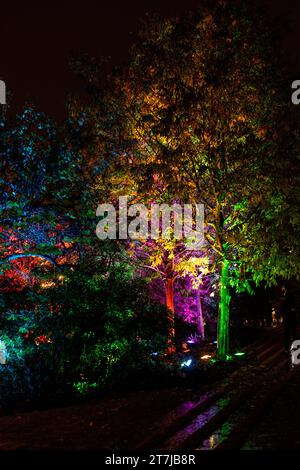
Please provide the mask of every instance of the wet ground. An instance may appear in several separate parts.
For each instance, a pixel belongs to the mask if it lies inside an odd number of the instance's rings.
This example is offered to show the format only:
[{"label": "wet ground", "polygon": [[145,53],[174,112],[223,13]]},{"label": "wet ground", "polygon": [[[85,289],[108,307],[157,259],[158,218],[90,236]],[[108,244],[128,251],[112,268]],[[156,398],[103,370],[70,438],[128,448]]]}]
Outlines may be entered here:
[{"label": "wet ground", "polygon": [[[205,387],[196,390],[177,388],[154,391],[143,391],[130,393],[122,397],[105,398],[91,404],[84,404],[62,408],[19,414],[0,418],[0,450],[33,449],[132,449],[152,431],[163,419],[166,414],[181,404],[187,406],[195,400],[201,393],[205,392]],[[264,417],[254,428],[242,449],[266,450],[287,449],[300,449],[300,369],[291,381],[287,384]]]},{"label": "wet ground", "polygon": [[[100,398],[92,402],[41,411],[35,411],[0,417],[0,450],[30,449],[34,450],[61,449],[93,450],[112,449],[133,449],[152,435],[157,435],[166,422],[192,409],[195,404],[225,386],[232,392],[221,393],[218,401],[214,402],[200,414],[195,416],[181,432],[183,441],[185,429],[204,427],[221,410],[227,406],[230,394],[245,390],[257,384],[259,377],[259,370],[255,362],[247,361],[241,368],[227,378],[215,384],[199,385],[190,388],[186,386],[120,393]],[[279,395],[251,431],[242,449],[268,450],[283,449],[300,449],[300,365],[294,376],[282,389]],[[219,429],[212,433],[208,439],[198,442],[194,449],[214,449],[222,439],[222,435],[230,434],[238,421],[249,415],[260,399],[264,399],[264,390],[239,406],[236,417],[234,413]],[[269,360],[270,353],[268,344],[263,352],[257,351]],[[282,378],[276,368],[272,373],[276,383]],[[276,349],[276,336],[272,347]],[[168,440],[159,444],[171,444]],[[179,436],[175,434],[175,440]]]},{"label": "wet ground", "polygon": [[84,404],[42,411],[36,411],[8,416],[0,417],[0,450],[31,449],[116,449],[132,449],[151,432],[152,428],[157,425],[162,417],[167,413],[183,403],[188,406],[190,401],[196,400],[200,393],[205,392],[205,386],[196,390],[179,388],[162,389],[158,391],[153,390],[128,393],[123,396],[107,397],[89,404]]},{"label": "wet ground", "polygon": [[300,449],[300,369],[291,381],[285,386],[277,400],[276,399],[271,408],[261,422],[253,430],[243,448],[247,450],[251,449],[260,450],[285,450]]}]

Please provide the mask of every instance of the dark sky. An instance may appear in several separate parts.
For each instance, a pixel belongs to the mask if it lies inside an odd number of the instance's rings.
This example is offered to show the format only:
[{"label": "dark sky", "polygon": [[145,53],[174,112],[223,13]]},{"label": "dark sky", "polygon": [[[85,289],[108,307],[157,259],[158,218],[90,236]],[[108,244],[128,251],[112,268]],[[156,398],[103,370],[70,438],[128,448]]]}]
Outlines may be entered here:
[{"label": "dark sky", "polygon": [[[86,52],[92,55],[111,56],[111,64],[118,64],[126,59],[130,45],[138,28],[139,18],[144,16],[147,11],[156,12],[165,17],[175,15],[199,5],[201,0],[114,0],[108,1],[84,0],[77,3],[65,0],[46,2],[29,1],[22,3],[7,0],[0,5],[0,79],[4,79],[12,95],[12,105],[14,110],[20,108],[25,100],[31,100],[52,117],[59,119],[64,118],[64,100],[69,91],[75,90],[80,87],[78,80],[69,69],[68,58],[71,51]],[[293,79],[300,79],[296,74],[300,68],[300,0],[256,0],[270,5],[269,13],[280,22],[285,18],[291,20],[292,31],[287,32],[282,46],[288,55]]]}]

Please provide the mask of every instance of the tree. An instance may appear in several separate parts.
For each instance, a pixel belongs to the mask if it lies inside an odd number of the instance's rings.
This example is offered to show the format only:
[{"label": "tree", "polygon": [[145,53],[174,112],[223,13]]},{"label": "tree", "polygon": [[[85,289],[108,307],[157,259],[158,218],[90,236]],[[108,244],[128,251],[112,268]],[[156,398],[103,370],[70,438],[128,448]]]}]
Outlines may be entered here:
[{"label": "tree", "polygon": [[[120,133],[120,129],[115,126],[121,117],[122,105],[118,100],[120,96],[115,94],[116,89],[100,83],[97,77],[101,76],[101,65],[94,59],[84,58],[76,61],[76,68],[89,84],[93,84],[90,90],[90,103],[83,106],[74,99],[70,103],[70,115],[77,133],[78,150],[88,162],[93,162],[95,180],[90,182],[89,189],[97,202],[112,203],[115,207],[113,218],[118,226],[120,217],[118,210],[119,196],[127,196],[130,200],[130,205],[143,203],[150,209],[153,203],[158,205],[161,201],[161,194],[164,190],[162,182],[153,174],[151,190],[140,185],[142,175],[137,173],[131,173],[128,179],[127,164],[126,143]],[[170,219],[170,226],[163,235],[161,231],[161,219],[159,219],[160,229],[160,235],[158,239],[154,240],[149,237],[145,239],[140,237],[136,240],[123,240],[116,242],[120,249],[115,259],[132,264],[138,270],[146,270],[163,281],[165,292],[165,303],[169,310],[172,327],[171,334],[173,340],[175,334],[174,325],[174,287],[176,280],[180,277],[191,276],[194,280],[194,284],[198,286],[200,281],[198,273],[204,275],[207,271],[208,260],[200,251],[187,248],[185,239],[177,241],[174,236],[174,224],[172,220],[173,215],[171,210]],[[120,156],[121,146],[126,154]]]},{"label": "tree", "polygon": [[[81,172],[81,164],[76,153],[71,149],[62,131],[57,129],[51,120],[31,107],[27,107],[15,120],[14,125],[7,125],[3,119],[1,138],[0,186],[1,190],[0,206],[1,214],[0,239],[0,266],[3,272],[1,278],[3,290],[29,285],[39,278],[37,270],[41,267],[58,271],[67,266],[76,265],[81,256],[85,225],[88,212],[86,208],[86,187],[84,193]],[[84,213],[85,217],[77,217]]]},{"label": "tree", "polygon": [[200,12],[179,19],[160,21],[156,19],[144,24],[127,68],[113,79],[114,89],[107,99],[106,106],[114,120],[113,132],[107,132],[103,139],[111,142],[106,148],[106,160],[113,164],[119,182],[124,181],[118,187],[120,192],[134,181],[138,194],[152,194],[154,200],[157,194],[155,179],[161,182],[160,200],[170,201],[179,198],[183,202],[204,203],[206,211],[206,255],[210,258],[212,268],[218,270],[220,277],[219,295],[218,350],[221,357],[226,359],[229,349],[230,284],[240,289],[247,286],[247,268],[256,269],[247,256],[247,250],[255,251],[257,225],[265,222],[263,209],[274,185],[274,171],[270,172],[270,161],[274,169],[281,170],[280,160],[287,157],[287,153],[282,151],[287,130],[282,124],[286,116],[286,100],[283,94],[281,67],[276,61],[270,32],[263,19],[241,0],[231,2],[223,1],[205,2]]},{"label": "tree", "polygon": [[170,313],[170,319],[172,327],[171,332],[173,338],[175,335],[174,320],[175,310],[175,284],[177,279],[188,277],[194,280],[194,287],[198,289],[203,277],[208,273],[208,259],[202,256],[199,252],[190,250],[181,242],[181,243],[173,239],[164,239],[162,236],[159,241],[149,240],[131,242],[128,251],[129,258],[135,265],[141,269],[146,269],[162,280],[165,292],[165,303]]}]

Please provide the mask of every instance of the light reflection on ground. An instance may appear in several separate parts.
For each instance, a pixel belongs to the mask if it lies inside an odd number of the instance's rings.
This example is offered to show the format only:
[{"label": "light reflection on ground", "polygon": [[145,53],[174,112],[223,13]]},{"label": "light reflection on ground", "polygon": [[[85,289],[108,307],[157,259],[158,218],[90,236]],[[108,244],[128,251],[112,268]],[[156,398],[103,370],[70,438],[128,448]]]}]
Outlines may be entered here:
[{"label": "light reflection on ground", "polygon": [[194,433],[202,428],[221,410],[229,404],[229,398],[222,398],[216,402],[216,404],[199,414],[196,418],[192,420],[190,424],[179,431],[172,436],[169,440],[164,443],[163,448],[166,449],[173,449],[181,447],[185,440]]}]

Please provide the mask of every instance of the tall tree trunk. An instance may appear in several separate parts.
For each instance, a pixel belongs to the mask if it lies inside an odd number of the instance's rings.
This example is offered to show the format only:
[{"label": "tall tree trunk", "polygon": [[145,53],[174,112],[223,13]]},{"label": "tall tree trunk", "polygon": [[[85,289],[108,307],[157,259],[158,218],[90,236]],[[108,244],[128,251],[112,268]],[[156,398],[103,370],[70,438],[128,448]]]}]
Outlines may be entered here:
[{"label": "tall tree trunk", "polygon": [[205,338],[204,324],[203,317],[202,305],[200,288],[197,288],[196,293],[196,308],[198,325],[198,329],[201,340],[204,340]]},{"label": "tall tree trunk", "polygon": [[219,301],[218,324],[218,354],[221,359],[226,359],[226,357],[229,353],[229,327],[230,305],[230,298],[229,281],[229,260],[223,259],[220,265],[220,297]]},{"label": "tall tree trunk", "polygon": [[171,336],[173,339],[175,335],[175,331],[174,310],[174,279],[172,278],[167,278],[166,281],[165,285],[166,293],[166,305],[168,309],[170,314],[171,330]]}]

